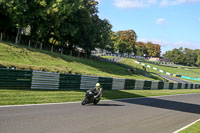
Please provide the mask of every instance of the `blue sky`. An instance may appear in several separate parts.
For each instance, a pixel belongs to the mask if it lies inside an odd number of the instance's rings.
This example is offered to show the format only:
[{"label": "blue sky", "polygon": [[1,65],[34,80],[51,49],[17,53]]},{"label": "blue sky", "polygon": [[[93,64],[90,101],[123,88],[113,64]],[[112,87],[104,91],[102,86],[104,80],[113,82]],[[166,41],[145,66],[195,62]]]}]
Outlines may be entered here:
[{"label": "blue sky", "polygon": [[104,19],[108,19],[113,26],[113,31],[126,30],[132,29],[136,32],[138,37],[137,41],[145,42],[149,41],[160,44],[162,49],[162,53],[168,50],[175,48],[184,47],[182,48],[200,49],[200,0],[99,0],[99,14],[100,18]]}]

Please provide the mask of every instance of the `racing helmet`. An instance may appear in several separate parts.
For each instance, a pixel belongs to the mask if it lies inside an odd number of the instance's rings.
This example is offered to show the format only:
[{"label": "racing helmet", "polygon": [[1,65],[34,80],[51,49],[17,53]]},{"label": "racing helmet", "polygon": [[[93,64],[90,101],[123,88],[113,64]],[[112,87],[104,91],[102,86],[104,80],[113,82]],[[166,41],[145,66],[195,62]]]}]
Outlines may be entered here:
[{"label": "racing helmet", "polygon": [[96,87],[100,87],[100,83],[96,83]]}]

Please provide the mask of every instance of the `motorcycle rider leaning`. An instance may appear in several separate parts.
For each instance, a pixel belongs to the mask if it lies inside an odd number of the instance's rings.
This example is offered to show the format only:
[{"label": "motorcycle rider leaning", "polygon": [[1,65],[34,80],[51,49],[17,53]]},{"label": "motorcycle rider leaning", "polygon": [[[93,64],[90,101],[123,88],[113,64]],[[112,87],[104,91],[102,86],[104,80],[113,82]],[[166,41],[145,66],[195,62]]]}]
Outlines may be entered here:
[{"label": "motorcycle rider leaning", "polygon": [[97,98],[99,101],[102,95],[102,89],[100,83],[96,83],[96,87],[92,89],[91,89],[87,91],[91,91],[94,95],[94,97],[97,101]]}]

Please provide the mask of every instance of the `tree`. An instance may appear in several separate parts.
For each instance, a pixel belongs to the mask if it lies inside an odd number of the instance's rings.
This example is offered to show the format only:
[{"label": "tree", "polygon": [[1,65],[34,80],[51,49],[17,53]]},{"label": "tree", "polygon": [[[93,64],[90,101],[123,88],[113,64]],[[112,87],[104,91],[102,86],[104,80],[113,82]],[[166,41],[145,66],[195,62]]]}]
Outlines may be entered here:
[{"label": "tree", "polygon": [[198,56],[196,52],[194,51],[196,50],[190,50],[192,49],[185,48],[183,52],[184,52],[185,58],[185,60],[181,61],[184,63],[182,64],[188,65],[192,65],[193,66],[197,64],[195,64],[197,61],[197,56]]},{"label": "tree", "polygon": [[163,55],[164,57],[169,59],[175,63],[179,64],[183,64],[184,59],[185,61],[185,56],[183,52],[183,49],[182,48],[176,49],[176,48],[171,51],[168,51]]},{"label": "tree", "polygon": [[164,57],[169,59],[175,63],[179,64],[192,66],[199,65],[199,60],[200,50],[197,49],[195,50],[190,49],[186,48],[185,47],[184,51],[182,47],[178,48],[180,49],[176,49],[176,48],[170,51],[167,51],[164,55]]},{"label": "tree", "polygon": [[137,36],[134,30],[128,30],[126,31],[118,31],[116,34],[116,35],[118,38],[115,44],[115,48],[117,51],[118,49],[120,53],[127,53],[129,54],[134,52],[134,53],[136,52],[135,45],[137,37]]},{"label": "tree", "polygon": [[198,54],[196,63],[194,63],[198,66],[200,66],[200,54]]},{"label": "tree", "polygon": [[16,42],[18,42],[20,34],[26,29],[29,29],[30,33],[26,34],[27,38],[36,43],[42,43],[45,45],[51,45],[49,46],[57,45],[68,50],[74,50],[78,47],[83,49],[86,53],[90,54],[90,52],[96,48],[107,49],[111,49],[111,30],[112,26],[107,19],[103,20],[99,18],[98,13],[98,2],[94,0],[10,0],[4,1],[0,0],[0,17],[4,19],[0,23],[0,32],[8,35],[12,37],[14,33],[16,37]]},{"label": "tree", "polygon": [[160,45],[158,44],[154,44],[151,42],[147,42],[146,47],[148,55],[149,56],[155,57],[159,57],[160,55]]},{"label": "tree", "polygon": [[147,55],[147,53],[146,44],[142,42],[136,42],[136,55],[140,56],[144,56],[144,54]]}]

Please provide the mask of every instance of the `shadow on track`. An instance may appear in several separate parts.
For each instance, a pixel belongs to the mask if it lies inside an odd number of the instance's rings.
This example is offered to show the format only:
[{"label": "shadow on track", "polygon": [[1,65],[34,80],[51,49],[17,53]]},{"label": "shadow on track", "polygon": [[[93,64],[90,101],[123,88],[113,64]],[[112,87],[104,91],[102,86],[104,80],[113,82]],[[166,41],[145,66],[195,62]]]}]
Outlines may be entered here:
[{"label": "shadow on track", "polygon": [[[165,109],[171,110],[184,112],[189,113],[200,114],[200,104],[185,103],[183,102],[167,100],[158,98],[142,98],[140,99],[130,99],[114,100],[115,101],[123,102],[125,103],[141,105],[146,106]],[[145,97],[143,96],[139,96],[138,94],[138,97]],[[122,92],[125,93],[129,93],[127,92]],[[133,95],[131,94],[126,94],[129,95]]]},{"label": "shadow on track", "polygon": [[105,104],[101,103],[96,105],[97,106],[124,106],[126,105],[116,104]]},{"label": "shadow on track", "polygon": [[99,106],[108,107],[112,107],[117,106],[115,107],[126,106],[121,104],[116,104],[102,103],[101,102],[96,105],[91,104],[93,103],[84,105],[85,106]]}]

